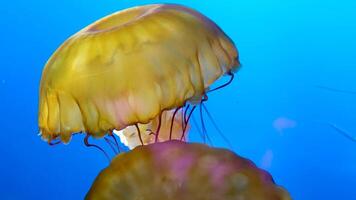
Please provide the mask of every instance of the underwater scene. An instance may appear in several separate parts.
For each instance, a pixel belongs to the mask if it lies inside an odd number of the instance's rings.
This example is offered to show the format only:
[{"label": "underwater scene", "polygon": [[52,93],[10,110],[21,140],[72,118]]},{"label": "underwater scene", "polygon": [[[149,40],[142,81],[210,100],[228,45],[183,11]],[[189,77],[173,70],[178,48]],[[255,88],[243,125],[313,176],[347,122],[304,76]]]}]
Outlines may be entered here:
[{"label": "underwater scene", "polygon": [[195,1],[191,0],[141,1],[102,0],[70,1],[14,0],[0,2],[0,59],[0,123],[2,127],[0,177],[0,199],[95,199],[148,200],[283,200],[356,199],[356,69],[356,2],[348,0],[335,1],[307,0],[294,1],[260,0],[243,1],[221,0]]}]

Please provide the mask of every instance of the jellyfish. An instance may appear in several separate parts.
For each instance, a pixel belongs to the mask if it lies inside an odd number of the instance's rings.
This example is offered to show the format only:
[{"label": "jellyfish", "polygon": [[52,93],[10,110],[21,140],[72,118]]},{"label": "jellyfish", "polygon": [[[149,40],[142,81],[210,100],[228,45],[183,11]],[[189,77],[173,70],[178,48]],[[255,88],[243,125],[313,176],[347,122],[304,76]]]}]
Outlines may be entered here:
[{"label": "jellyfish", "polygon": [[[39,126],[41,138],[50,143],[57,139],[68,144],[73,134],[78,133],[85,133],[87,137],[101,138],[115,130],[128,130],[135,126],[138,136],[142,136],[141,130],[143,126],[154,127],[152,131],[158,139],[160,127],[153,126],[157,124],[166,124],[162,119],[169,119],[167,123],[175,121],[168,117],[162,117],[164,111],[176,112],[189,106],[193,112],[197,105],[207,100],[208,93],[223,86],[211,90],[211,84],[224,75],[230,76],[229,84],[240,65],[237,50],[231,39],[211,20],[194,10],[182,6],[170,4],[155,4],[130,8],[105,17],[84,28],[64,42],[55,52],[47,62],[43,71],[40,85],[39,112]],[[187,126],[187,117],[190,113],[184,111],[183,126]],[[177,134],[182,132],[172,128],[169,135]]]},{"label": "jellyfish", "polygon": [[109,199],[120,199],[124,200],[137,199],[153,200],[157,199],[184,200],[214,200],[232,200],[243,199],[266,200],[287,200],[291,199],[287,191],[281,187],[276,185],[270,175],[265,171],[256,167],[252,162],[235,154],[228,150],[208,147],[207,145],[182,142],[175,140],[160,143],[156,143],[145,146],[140,146],[129,152],[121,154],[114,158],[110,165],[99,174],[86,196],[86,199],[104,200]]},{"label": "jellyfish", "polygon": [[[49,59],[44,68],[40,85],[39,112],[39,128],[42,139],[50,143],[55,140],[68,144],[73,134],[85,133],[85,145],[94,146],[87,142],[89,137],[100,138],[116,133],[125,140],[131,151],[117,155],[108,167],[99,174],[85,199],[153,199],[194,199],[198,200],[213,199],[239,199],[290,200],[289,195],[284,189],[276,185],[268,173],[259,169],[251,162],[227,150],[212,148],[205,145],[185,142],[190,127],[189,120],[198,105],[201,113],[209,93],[224,87],[231,83],[235,73],[240,67],[238,52],[234,43],[215,23],[195,10],[183,6],[171,4],[155,4],[130,8],[105,17],[84,28],[64,42]],[[228,82],[215,88],[211,88],[211,84],[224,75],[231,77]]]}]

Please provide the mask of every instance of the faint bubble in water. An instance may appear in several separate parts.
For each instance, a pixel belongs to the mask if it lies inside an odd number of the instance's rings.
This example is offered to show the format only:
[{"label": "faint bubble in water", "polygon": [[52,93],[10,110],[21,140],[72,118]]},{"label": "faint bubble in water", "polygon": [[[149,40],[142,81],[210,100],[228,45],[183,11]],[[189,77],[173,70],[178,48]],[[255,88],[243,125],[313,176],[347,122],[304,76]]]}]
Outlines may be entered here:
[{"label": "faint bubble in water", "polygon": [[273,126],[278,132],[283,133],[284,130],[287,129],[295,128],[297,126],[297,122],[294,120],[284,117],[280,117],[276,119],[273,122]]},{"label": "faint bubble in water", "polygon": [[271,167],[274,155],[273,156],[273,151],[270,149],[268,149],[263,156],[261,160],[261,165],[260,167],[264,169],[267,169]]}]

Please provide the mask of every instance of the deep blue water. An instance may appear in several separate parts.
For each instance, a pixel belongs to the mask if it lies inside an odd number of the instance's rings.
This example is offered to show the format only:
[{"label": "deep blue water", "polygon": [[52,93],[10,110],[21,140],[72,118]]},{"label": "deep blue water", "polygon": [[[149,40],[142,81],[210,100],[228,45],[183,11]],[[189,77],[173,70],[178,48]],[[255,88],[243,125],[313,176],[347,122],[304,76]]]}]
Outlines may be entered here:
[{"label": "deep blue water", "polygon": [[[188,0],[177,0],[171,2],[187,5],[200,11],[212,19],[234,40],[238,47],[243,67],[231,85],[211,95],[207,105],[215,120],[232,144],[234,152],[251,159],[259,166],[269,171],[277,183],[287,188],[295,200],[338,199],[356,199],[356,143],[348,139],[330,125],[330,123],[356,137],[356,94],[348,91],[356,91],[356,1],[346,0],[333,1],[329,0],[270,1],[254,0],[245,1],[219,0],[196,1]],[[105,157],[97,151],[84,147],[81,136],[74,137],[70,145],[49,146],[38,137],[37,119],[38,91],[42,68],[53,51],[68,37],[97,19],[118,10],[140,4],[157,3],[158,1],[83,0],[39,1],[12,0],[0,2],[0,120],[1,128],[0,151],[0,199],[82,199],[99,171],[107,165]],[[209,133],[215,146],[229,147],[218,135],[207,119]],[[198,134],[192,132],[192,139],[198,139]]]}]

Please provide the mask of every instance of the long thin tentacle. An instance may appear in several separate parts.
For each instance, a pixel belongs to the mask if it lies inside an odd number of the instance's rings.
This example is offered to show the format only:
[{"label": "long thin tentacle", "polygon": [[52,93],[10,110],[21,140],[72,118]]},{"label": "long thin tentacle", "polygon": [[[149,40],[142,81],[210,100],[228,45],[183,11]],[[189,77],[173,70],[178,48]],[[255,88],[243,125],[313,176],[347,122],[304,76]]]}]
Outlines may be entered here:
[{"label": "long thin tentacle", "polygon": [[97,145],[93,144],[90,144],[89,141],[89,137],[91,136],[87,135],[86,135],[84,139],[84,144],[88,147],[93,147],[101,151],[105,156],[108,160],[110,163],[110,158],[108,154],[103,150],[105,149],[103,149]]},{"label": "long thin tentacle", "polygon": [[206,92],[209,93],[225,87],[228,85],[232,82],[234,78],[234,74],[231,72],[230,72],[226,74],[230,75],[231,78],[230,79],[228,82],[216,88],[212,89]]},{"label": "long thin tentacle", "polygon": [[109,137],[112,137],[114,141],[117,148],[117,151],[120,153],[121,152],[120,145],[119,145],[117,140],[115,136],[116,135],[111,132],[109,135],[111,136]]},{"label": "long thin tentacle", "polygon": [[328,123],[329,127],[330,126],[339,133],[345,137],[353,142],[356,142],[356,137],[353,136],[346,131],[341,129],[341,128],[338,127],[334,124]]},{"label": "long thin tentacle", "polygon": [[160,132],[162,117],[162,113],[164,112],[161,112],[159,116],[159,122],[158,126],[156,130],[155,139],[155,143],[158,142],[159,132]]},{"label": "long thin tentacle", "polygon": [[202,104],[203,107],[208,116],[214,127],[222,138],[226,143],[229,147],[229,148],[233,149],[233,147],[229,140],[228,139],[219,128],[212,116],[205,105],[206,104]]},{"label": "long thin tentacle", "polygon": [[180,108],[181,107],[177,108],[176,108],[173,114],[173,116],[171,122],[170,131],[169,140],[172,140],[172,134],[174,122],[175,116],[178,111]]},{"label": "long thin tentacle", "polygon": [[199,133],[201,138],[202,138],[204,144],[206,144],[206,140],[205,136],[200,128],[200,127],[197,122],[197,120],[196,120],[194,115],[193,114],[192,119],[193,123]]},{"label": "long thin tentacle", "polygon": [[205,126],[202,110],[202,105],[201,107],[202,103],[202,101],[199,106],[199,110],[201,125],[204,138],[204,141],[207,134],[206,126]]},{"label": "long thin tentacle", "polygon": [[187,114],[190,107],[190,105],[188,104],[185,109],[184,113],[183,117],[184,115],[184,120],[186,123],[187,119]]},{"label": "long thin tentacle", "polygon": [[104,139],[109,146],[112,150],[114,153],[114,154],[118,154],[118,153],[114,147],[113,145],[115,145],[111,140],[106,137],[104,137]]},{"label": "long thin tentacle", "polygon": [[141,134],[138,124],[135,124],[135,126],[138,132],[139,139],[141,143],[142,147],[144,145]]},{"label": "long thin tentacle", "polygon": [[185,110],[184,111],[185,107],[185,104],[182,108],[181,115],[181,121],[182,135],[184,134],[185,120],[186,117],[184,116]]},{"label": "long thin tentacle", "polygon": [[348,90],[346,90],[335,88],[330,87],[321,85],[316,85],[317,88],[330,91],[335,92],[349,94],[356,94],[356,91]]},{"label": "long thin tentacle", "polygon": [[191,109],[187,119],[185,122],[185,126],[184,126],[182,135],[180,140],[183,140],[185,136],[186,128],[188,127],[188,123],[192,115],[194,110],[195,110],[196,106],[192,106],[194,107]]}]

